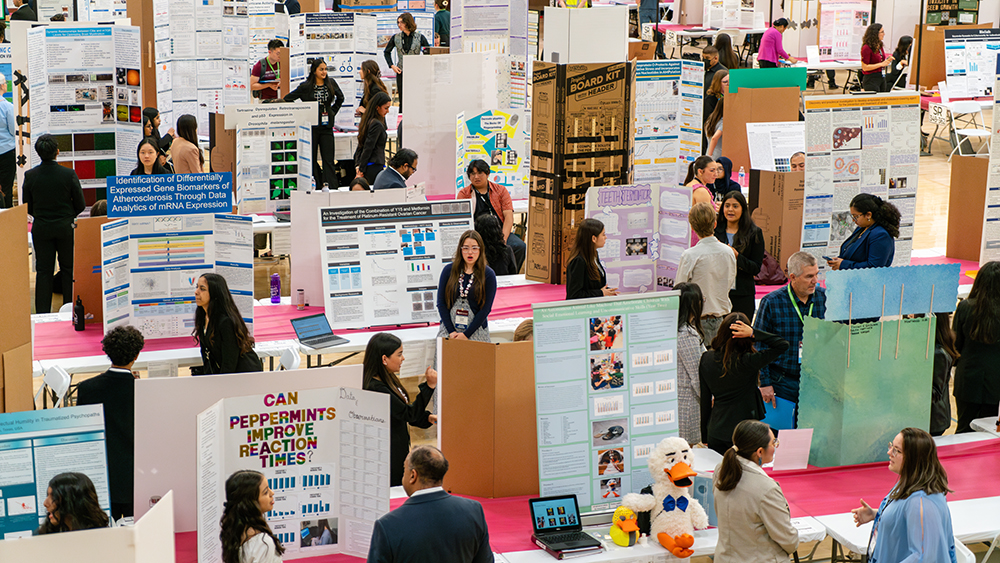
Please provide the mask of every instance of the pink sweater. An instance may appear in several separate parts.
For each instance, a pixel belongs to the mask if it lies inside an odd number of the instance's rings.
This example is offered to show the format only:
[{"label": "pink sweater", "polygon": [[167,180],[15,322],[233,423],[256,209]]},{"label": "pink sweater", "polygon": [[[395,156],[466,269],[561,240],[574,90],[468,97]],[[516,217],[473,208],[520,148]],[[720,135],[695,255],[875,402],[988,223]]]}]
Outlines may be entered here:
[{"label": "pink sweater", "polygon": [[779,56],[785,59],[789,59],[789,54],[782,49],[782,33],[773,27],[770,27],[764,32],[759,46],[758,57],[758,61],[768,61],[777,64],[779,60]]}]

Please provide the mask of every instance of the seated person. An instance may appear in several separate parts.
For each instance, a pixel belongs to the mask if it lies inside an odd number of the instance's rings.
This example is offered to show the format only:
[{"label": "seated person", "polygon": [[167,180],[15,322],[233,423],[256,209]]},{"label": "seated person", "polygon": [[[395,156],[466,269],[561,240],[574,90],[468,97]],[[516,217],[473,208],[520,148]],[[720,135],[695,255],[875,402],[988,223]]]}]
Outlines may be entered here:
[{"label": "seated person", "polygon": [[396,152],[389,161],[387,168],[379,172],[372,187],[373,190],[387,189],[392,188],[405,188],[407,179],[417,170],[418,160],[418,156],[416,152],[410,149],[403,148]]}]

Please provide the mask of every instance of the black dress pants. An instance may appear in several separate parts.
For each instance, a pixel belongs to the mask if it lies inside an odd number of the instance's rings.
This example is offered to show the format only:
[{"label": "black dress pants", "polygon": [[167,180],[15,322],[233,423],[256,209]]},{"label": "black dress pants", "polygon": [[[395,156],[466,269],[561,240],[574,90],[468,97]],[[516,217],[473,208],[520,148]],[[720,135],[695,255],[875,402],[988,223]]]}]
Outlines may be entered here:
[{"label": "black dress pants", "polygon": [[72,303],[74,299],[73,292],[73,270],[74,232],[72,222],[63,226],[47,225],[35,225],[32,230],[32,236],[36,261],[35,314],[51,312],[51,303],[53,291],[53,282],[55,263],[58,254],[59,269],[62,273],[61,280],[62,295],[65,302]]},{"label": "black dress pants", "polygon": [[0,189],[3,193],[0,203],[0,207],[5,208],[9,208],[13,207],[13,195],[15,174],[16,170],[15,149],[13,149],[0,155]]},{"label": "black dress pants", "polygon": [[971,422],[977,418],[994,417],[998,416],[998,404],[994,403],[972,403],[963,401],[956,398],[957,422],[956,434],[970,432],[974,431],[971,426]]},{"label": "black dress pants", "polygon": [[[316,190],[321,190],[326,183],[331,189],[337,189],[339,185],[335,171],[334,142],[334,135],[332,129],[327,127],[312,127],[312,169]],[[320,164],[317,155],[322,156],[322,167]]]}]

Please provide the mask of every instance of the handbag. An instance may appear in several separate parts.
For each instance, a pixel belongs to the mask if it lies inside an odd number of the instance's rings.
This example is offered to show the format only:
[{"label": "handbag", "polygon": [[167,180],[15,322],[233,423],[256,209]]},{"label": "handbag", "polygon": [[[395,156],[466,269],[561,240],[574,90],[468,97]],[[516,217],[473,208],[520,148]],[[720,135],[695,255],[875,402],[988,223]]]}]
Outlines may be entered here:
[{"label": "handbag", "polygon": [[780,264],[765,250],[760,272],[754,278],[756,285],[783,285],[787,282],[787,278],[781,268]]}]

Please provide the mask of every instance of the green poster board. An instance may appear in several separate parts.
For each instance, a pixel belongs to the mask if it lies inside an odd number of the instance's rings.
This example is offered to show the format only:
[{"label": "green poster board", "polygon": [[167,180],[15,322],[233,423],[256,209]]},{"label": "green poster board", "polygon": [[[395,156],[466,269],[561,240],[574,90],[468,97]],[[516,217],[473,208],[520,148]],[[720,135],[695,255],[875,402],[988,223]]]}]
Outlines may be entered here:
[{"label": "green poster board", "polygon": [[730,84],[728,93],[737,93],[739,88],[766,88],[797,87],[802,91],[806,90],[807,76],[807,67],[781,67],[779,68],[740,69],[729,70]]},{"label": "green poster board", "polygon": [[901,429],[909,426],[928,430],[930,418],[935,329],[933,318],[903,319],[901,327],[898,321],[849,325],[805,317],[804,322],[803,350],[798,427],[814,429],[809,463],[821,467],[849,465],[888,460],[887,446]]}]

